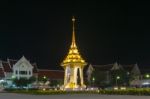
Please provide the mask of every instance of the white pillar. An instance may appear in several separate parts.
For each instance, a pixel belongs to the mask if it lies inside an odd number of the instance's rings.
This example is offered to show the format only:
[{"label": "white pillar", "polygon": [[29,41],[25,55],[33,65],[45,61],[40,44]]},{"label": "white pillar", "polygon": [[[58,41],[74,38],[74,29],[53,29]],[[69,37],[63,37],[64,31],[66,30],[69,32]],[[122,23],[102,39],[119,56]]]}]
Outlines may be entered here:
[{"label": "white pillar", "polygon": [[82,87],[83,84],[84,86],[83,75],[83,70],[80,66],[80,79],[81,83],[80,81]]},{"label": "white pillar", "polygon": [[30,70],[30,73],[32,77],[33,75],[33,70]]},{"label": "white pillar", "polygon": [[65,67],[65,71],[64,78],[64,85],[68,84],[67,83],[67,67]]},{"label": "white pillar", "polygon": [[77,69],[79,68],[75,67],[74,70],[74,82],[76,86],[77,84]]},{"label": "white pillar", "polygon": [[27,74],[26,75],[27,79],[29,79],[29,70],[24,70]]},{"label": "white pillar", "polygon": [[20,69],[18,69],[17,79],[20,79]]}]

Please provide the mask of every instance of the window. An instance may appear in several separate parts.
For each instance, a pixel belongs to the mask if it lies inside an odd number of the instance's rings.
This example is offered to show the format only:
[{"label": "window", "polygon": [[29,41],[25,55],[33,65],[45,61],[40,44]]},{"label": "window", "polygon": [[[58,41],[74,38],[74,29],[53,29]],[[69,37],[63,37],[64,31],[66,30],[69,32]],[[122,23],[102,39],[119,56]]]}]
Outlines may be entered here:
[{"label": "window", "polygon": [[19,74],[26,75],[27,73],[27,71],[19,71]]},{"label": "window", "polygon": [[16,71],[15,71],[17,75],[18,73],[17,69]]},{"label": "window", "polygon": [[29,75],[31,75],[31,71],[29,71]]}]

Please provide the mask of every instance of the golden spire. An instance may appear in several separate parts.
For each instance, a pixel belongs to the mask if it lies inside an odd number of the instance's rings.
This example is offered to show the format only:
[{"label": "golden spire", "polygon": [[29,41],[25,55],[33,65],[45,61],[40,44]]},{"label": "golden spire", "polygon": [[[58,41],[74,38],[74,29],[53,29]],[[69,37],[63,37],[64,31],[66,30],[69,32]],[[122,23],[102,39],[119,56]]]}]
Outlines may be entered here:
[{"label": "golden spire", "polygon": [[61,65],[63,66],[67,66],[68,64],[73,65],[77,63],[78,65],[79,67],[79,65],[82,66],[86,65],[86,64],[85,60],[83,60],[77,48],[75,40],[75,19],[73,16],[72,20],[73,24],[72,37],[72,42],[71,46],[69,50],[69,52],[67,56],[64,61],[63,61]]},{"label": "golden spire", "polygon": [[72,20],[73,25],[72,32],[72,43],[71,47],[76,47],[75,36],[75,17],[73,15]]}]

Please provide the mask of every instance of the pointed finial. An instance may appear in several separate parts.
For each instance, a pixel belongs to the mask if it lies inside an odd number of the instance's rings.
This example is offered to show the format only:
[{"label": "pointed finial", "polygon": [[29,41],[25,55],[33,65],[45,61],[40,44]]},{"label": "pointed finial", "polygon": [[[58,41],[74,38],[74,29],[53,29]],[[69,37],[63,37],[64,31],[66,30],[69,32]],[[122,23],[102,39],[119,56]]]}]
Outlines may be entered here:
[{"label": "pointed finial", "polygon": [[21,59],[25,59],[25,58],[24,54],[21,58]]},{"label": "pointed finial", "polygon": [[74,46],[76,46],[75,41],[75,17],[73,15],[72,19],[73,25],[72,38],[72,46],[76,47]]}]

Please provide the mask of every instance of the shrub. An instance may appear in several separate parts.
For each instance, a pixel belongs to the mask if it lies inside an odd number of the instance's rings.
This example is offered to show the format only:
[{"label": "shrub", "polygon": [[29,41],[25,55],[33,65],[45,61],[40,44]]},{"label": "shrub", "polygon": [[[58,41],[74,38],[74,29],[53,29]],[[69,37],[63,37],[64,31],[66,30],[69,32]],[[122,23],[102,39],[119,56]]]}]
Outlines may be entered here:
[{"label": "shrub", "polygon": [[4,89],[9,92],[20,93],[32,94],[41,95],[49,95],[54,94],[52,95],[57,94],[55,95],[62,94],[102,94],[113,95],[111,94],[116,95],[150,95],[150,89],[144,89],[140,88],[142,89],[134,89],[118,90],[95,90],[91,91],[93,90],[87,91],[88,90],[78,91],[71,91],[55,90],[44,90],[30,89],[26,90],[20,89]]}]

